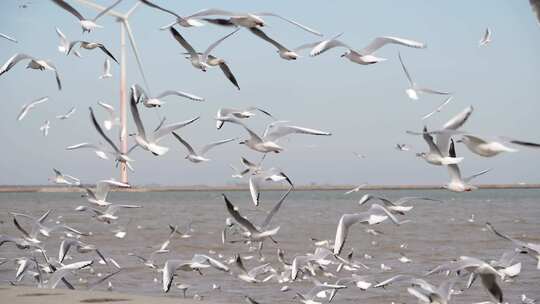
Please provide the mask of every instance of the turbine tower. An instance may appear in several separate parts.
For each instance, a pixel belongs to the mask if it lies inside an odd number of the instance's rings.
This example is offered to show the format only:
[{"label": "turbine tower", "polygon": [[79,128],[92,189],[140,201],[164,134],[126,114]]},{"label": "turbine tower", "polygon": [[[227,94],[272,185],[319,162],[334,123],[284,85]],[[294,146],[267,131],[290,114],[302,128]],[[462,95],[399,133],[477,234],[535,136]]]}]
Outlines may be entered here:
[{"label": "turbine tower", "polygon": [[[120,24],[120,108],[120,131],[119,135],[120,143],[120,148],[122,153],[127,153],[128,148],[127,137],[127,98],[126,71],[127,67],[126,54],[126,31],[128,36],[131,47],[137,62],[139,71],[142,77],[147,92],[151,93],[143,68],[142,62],[140,58],[136,42],[128,20],[131,15],[139,5],[139,0],[137,3],[124,14],[119,13],[116,11],[111,9],[106,14],[115,18]],[[99,11],[105,10],[107,8],[88,0],[75,0],[78,2]],[[120,178],[122,183],[128,183],[127,167],[125,163],[120,163]]]}]

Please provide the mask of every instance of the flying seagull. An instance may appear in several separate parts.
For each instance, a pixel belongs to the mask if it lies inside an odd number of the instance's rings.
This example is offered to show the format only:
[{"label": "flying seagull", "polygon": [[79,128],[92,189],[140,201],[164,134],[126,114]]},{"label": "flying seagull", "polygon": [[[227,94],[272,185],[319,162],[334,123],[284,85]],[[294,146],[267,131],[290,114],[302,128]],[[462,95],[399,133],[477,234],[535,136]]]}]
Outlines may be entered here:
[{"label": "flying seagull", "polygon": [[46,102],[49,98],[47,97],[42,97],[38,99],[33,101],[30,103],[23,106],[18,116],[17,117],[17,121],[21,121],[28,113],[31,109],[42,103]]},{"label": "flying seagull", "polygon": [[488,28],[486,28],[485,32],[480,41],[479,42],[479,46],[487,46],[492,40],[491,36],[492,36],[491,30]]},{"label": "flying seagull", "polygon": [[92,19],[87,19],[80,14],[80,13],[64,0],[50,0],[68,12],[73,15],[78,19],[84,33],[85,32],[89,32],[96,28],[102,28],[101,25],[96,24],[97,19],[104,15],[113,8],[123,0],[118,0],[104,10],[100,12]]},{"label": "flying seagull", "polygon": [[72,116],[76,111],[76,108],[74,107],[72,107],[69,111],[64,114],[56,116],[56,118],[61,120],[65,120]]},{"label": "flying seagull", "polygon": [[412,40],[396,37],[385,36],[376,38],[367,46],[361,50],[356,50],[350,47],[342,41],[338,39],[342,34],[340,34],[332,38],[321,42],[312,49],[310,53],[311,56],[317,56],[333,48],[340,47],[346,48],[348,51],[340,56],[344,57],[357,64],[366,65],[372,64],[386,60],[386,59],[374,56],[373,54],[379,49],[388,44],[395,44],[409,47],[422,49],[427,47],[426,44]]},{"label": "flying seagull", "polygon": [[439,91],[428,88],[418,86],[413,80],[404,63],[401,55],[398,51],[398,56],[400,63],[409,83],[409,87],[406,91],[407,96],[411,99],[414,100],[418,100],[419,96],[419,93],[431,94],[442,95],[448,95],[452,93],[447,92]]},{"label": "flying seagull", "polygon": [[204,101],[204,98],[188,93],[180,91],[170,90],[165,91],[162,93],[154,97],[149,95],[145,92],[143,88],[136,84],[134,85],[135,91],[135,96],[137,103],[142,102],[145,106],[149,108],[156,107],[160,107],[166,103],[160,99],[169,96],[177,96],[189,99],[195,101]]},{"label": "flying seagull", "polygon": [[204,156],[206,152],[215,147],[235,140],[236,138],[227,139],[214,142],[208,144],[202,147],[199,152],[195,151],[193,147],[189,143],[183,139],[176,133],[172,132],[175,138],[188,150],[188,154],[185,158],[194,163],[206,162],[211,160]]},{"label": "flying seagull", "polygon": [[111,70],[111,66],[110,61],[107,57],[104,62],[104,70],[103,74],[99,76],[99,79],[103,79],[110,78],[112,77]]},{"label": "flying seagull", "polygon": [[19,62],[23,60],[30,60],[26,67],[27,68],[38,70],[49,70],[54,72],[55,74],[57,85],[59,90],[63,89],[62,88],[60,78],[57,70],[53,63],[50,61],[35,58],[31,56],[21,53],[17,53],[10,58],[0,69],[0,75],[1,75],[7,72],[12,68]]},{"label": "flying seagull", "polygon": [[[462,178],[460,169],[457,164],[451,164],[447,166],[449,173],[451,179],[449,183],[443,186],[443,188],[455,192],[467,192],[472,191],[477,189],[477,187],[472,185],[468,184],[468,182],[477,177],[486,173],[490,171],[489,169],[481,171],[475,174],[465,178]],[[455,158],[456,154],[454,144],[454,142],[451,138],[450,141],[449,156]]]},{"label": "flying seagull", "polygon": [[13,42],[15,43],[19,42],[14,38],[12,37],[2,33],[0,33],[0,37],[1,37],[8,40]]},{"label": "flying seagull", "polygon": [[91,42],[78,40],[70,43],[67,51],[66,55],[69,55],[73,48],[78,44],[80,44],[80,48],[83,48],[89,50],[93,50],[97,48],[98,48],[105,54],[117,63],[118,63],[117,59],[113,56],[111,52],[102,44],[97,42]]}]

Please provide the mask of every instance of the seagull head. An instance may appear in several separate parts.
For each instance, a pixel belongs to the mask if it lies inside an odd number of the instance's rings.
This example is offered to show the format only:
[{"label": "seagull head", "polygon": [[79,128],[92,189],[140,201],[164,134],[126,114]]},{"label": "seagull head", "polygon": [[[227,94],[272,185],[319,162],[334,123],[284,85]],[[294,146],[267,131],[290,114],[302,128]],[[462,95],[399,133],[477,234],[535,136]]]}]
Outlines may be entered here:
[{"label": "seagull head", "polygon": [[265,24],[264,20],[260,17],[252,14],[248,14],[249,17],[253,19],[253,20],[256,25],[256,26],[260,27],[264,27],[265,25]]},{"label": "seagull head", "polygon": [[247,140],[242,140],[244,141],[240,141],[239,144],[247,144]]}]

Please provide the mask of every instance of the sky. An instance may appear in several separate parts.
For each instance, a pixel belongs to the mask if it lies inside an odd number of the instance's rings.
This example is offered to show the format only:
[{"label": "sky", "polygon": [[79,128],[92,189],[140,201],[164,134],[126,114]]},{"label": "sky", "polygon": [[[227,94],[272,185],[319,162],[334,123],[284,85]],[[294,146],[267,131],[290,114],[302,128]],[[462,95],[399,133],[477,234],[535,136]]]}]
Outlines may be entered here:
[{"label": "sky", "polygon": [[[449,178],[446,168],[429,165],[410,152],[398,152],[393,146],[404,142],[419,152],[428,149],[422,138],[406,134],[405,130],[420,130],[424,124],[435,130],[467,106],[472,105],[475,111],[463,129],[488,138],[501,135],[540,142],[540,128],[540,27],[527,1],[486,0],[480,1],[259,1],[153,1],[184,16],[205,8],[219,8],[241,12],[269,11],[288,17],[320,31],[327,37],[343,32],[341,39],[359,50],[377,36],[395,36],[426,42],[426,50],[388,45],[376,53],[388,61],[368,66],[354,64],[339,56],[345,49],[335,49],[314,58],[304,51],[298,61],[285,61],[278,56],[275,48],[243,29],[219,45],[212,53],[225,59],[238,80],[241,90],[236,90],[216,67],[205,73],[194,69],[182,54],[183,50],[167,31],[158,28],[173,21],[171,16],[143,5],[139,6],[130,18],[152,94],[172,89],[189,92],[206,98],[200,103],[172,98],[159,110],[140,108],[146,129],[153,129],[164,115],[170,123],[201,115],[199,122],[178,132],[195,147],[217,140],[236,137],[240,139],[209,151],[210,162],[194,164],[184,159],[186,151],[171,135],[161,142],[172,149],[165,155],[157,158],[139,148],[133,152],[135,172],[129,174],[130,183],[138,185],[223,185],[235,183],[229,164],[239,167],[241,155],[256,162],[262,155],[236,143],[248,135],[240,126],[228,124],[216,131],[214,117],[219,108],[257,106],[292,124],[332,132],[330,137],[293,135],[281,143],[287,149],[278,155],[269,155],[263,165],[282,169],[297,184],[445,184]],[[99,80],[105,55],[98,51],[81,50],[83,59],[59,53],[55,27],[59,27],[70,39],[102,42],[116,57],[120,57],[120,24],[107,15],[97,22],[105,27],[83,35],[76,18],[49,1],[31,1],[27,8],[19,8],[25,1],[0,1],[0,32],[16,37],[18,44],[0,39],[0,62],[19,52],[54,61],[65,88],[58,92],[52,73],[25,69],[24,62],[0,77],[1,103],[0,137],[2,144],[0,163],[0,184],[46,184],[54,167],[87,183],[120,175],[111,161],[100,160],[89,150],[65,151],[67,146],[83,142],[97,143],[102,140],[90,123],[88,107],[93,106],[100,121],[107,115],[96,103],[101,100],[119,108],[119,65],[112,64],[113,79]],[[540,183],[540,151],[523,148],[517,153],[508,153],[492,158],[481,158],[459,145],[456,152],[465,158],[460,166],[464,176],[489,167],[492,171],[478,179],[478,183]],[[409,100],[404,92],[408,85],[397,57],[399,50],[413,77],[420,85],[453,92],[454,100],[439,113],[424,122],[420,118],[443,102],[444,97],[423,95],[418,101]],[[321,39],[277,18],[265,17],[265,32],[289,48]],[[230,32],[231,28],[207,25],[199,28],[177,28],[196,49],[203,50],[213,42]],[[23,121],[15,120],[22,106],[42,96],[49,96],[49,101],[33,109]],[[143,83],[131,51],[128,47],[128,84]],[[245,122],[260,133],[269,121],[261,114]],[[487,26],[493,31],[493,41],[488,47],[478,48],[478,42]],[[95,11],[73,0],[68,1],[85,16],[95,17]],[[52,121],[49,136],[43,137],[38,128],[47,120]],[[70,119],[59,120],[54,117],[67,112],[72,106],[78,109]],[[115,10],[125,12],[137,1],[125,0]],[[118,128],[108,134],[117,141]],[[129,113],[129,132],[135,130]],[[107,5],[114,1],[99,0],[98,4]],[[367,156],[360,160],[353,152]]]}]

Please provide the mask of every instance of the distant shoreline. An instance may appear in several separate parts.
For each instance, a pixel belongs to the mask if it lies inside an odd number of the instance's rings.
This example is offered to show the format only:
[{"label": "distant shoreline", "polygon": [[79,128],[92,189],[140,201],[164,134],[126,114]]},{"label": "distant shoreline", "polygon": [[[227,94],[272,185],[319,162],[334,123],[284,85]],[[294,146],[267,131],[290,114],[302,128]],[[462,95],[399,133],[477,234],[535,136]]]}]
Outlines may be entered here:
[{"label": "distant shoreline", "polygon": [[[195,186],[134,186],[130,188],[117,188],[112,191],[121,192],[170,192],[193,191],[245,191],[249,189],[247,185],[215,186]],[[18,185],[8,186],[0,186],[0,193],[19,193],[30,192],[51,193],[74,192],[85,192],[84,187],[92,187],[95,185],[72,186],[68,187],[48,185],[30,185],[28,186]],[[360,190],[437,190],[441,189],[441,185],[367,185]],[[355,185],[299,185],[294,188],[298,191],[347,191],[356,187]],[[481,189],[540,189],[540,184],[483,184],[477,186]],[[278,191],[288,189],[285,187],[270,187],[264,189],[268,191]]]}]

